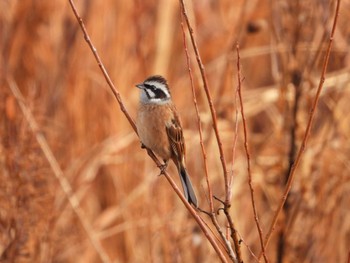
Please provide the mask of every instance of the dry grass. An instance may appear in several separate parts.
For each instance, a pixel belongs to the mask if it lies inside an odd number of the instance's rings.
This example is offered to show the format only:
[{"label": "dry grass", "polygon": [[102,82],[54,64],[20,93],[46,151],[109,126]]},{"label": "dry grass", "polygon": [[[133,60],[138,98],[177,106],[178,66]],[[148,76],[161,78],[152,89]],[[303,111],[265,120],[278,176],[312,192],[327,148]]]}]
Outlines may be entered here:
[{"label": "dry grass", "polygon": [[[89,234],[67,199],[36,138],[38,134],[45,139],[70,185],[94,237],[102,241],[102,247],[111,262],[218,262],[217,256],[165,179],[157,176],[159,172],[143,150],[108,88],[74,18],[67,1],[14,1],[0,1],[0,125],[0,262],[102,262]],[[238,39],[240,46],[243,82],[243,99],[248,128],[253,184],[261,227],[265,235],[284,190],[286,176],[303,136],[320,75],[324,53],[334,14],[334,2],[316,1],[195,1],[186,3],[206,72],[218,118],[218,126],[229,170],[233,165],[232,205],[230,213],[243,240],[257,256],[261,250],[252,211],[241,122],[234,160],[231,164],[235,125],[236,57],[231,45]],[[270,262],[347,262],[350,246],[350,112],[348,104],[350,97],[349,29],[350,1],[343,0],[328,72],[308,144],[295,178],[291,192],[266,252]],[[91,1],[76,2],[91,37],[130,114],[135,117],[139,94],[134,85],[149,75],[156,73],[165,75],[171,84],[173,96],[182,117],[187,147],[187,166],[200,198],[202,209],[208,209],[203,161],[200,157],[201,150],[181,31],[179,3],[174,1]],[[198,70],[193,67],[195,88],[202,122],[203,136],[213,194],[225,200],[224,180],[210,115]],[[33,133],[10,87],[11,83],[17,85],[23,94],[26,107],[33,115],[40,129],[39,133]],[[242,244],[243,262],[255,262],[246,246]],[[178,183],[175,168],[171,166],[169,172]],[[193,66],[195,58],[193,51],[189,48]],[[219,214],[219,223],[224,224],[224,216]],[[214,202],[216,210],[222,205]]]}]

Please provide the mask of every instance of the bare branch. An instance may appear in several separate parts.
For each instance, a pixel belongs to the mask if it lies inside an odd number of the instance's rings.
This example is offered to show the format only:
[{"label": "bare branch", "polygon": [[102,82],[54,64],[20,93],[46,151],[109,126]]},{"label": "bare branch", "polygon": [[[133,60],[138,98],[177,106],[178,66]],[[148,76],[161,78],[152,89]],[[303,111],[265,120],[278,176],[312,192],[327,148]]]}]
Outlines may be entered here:
[{"label": "bare branch", "polygon": [[252,206],[254,215],[254,218],[258,231],[260,242],[261,247],[265,262],[268,262],[268,260],[265,253],[265,248],[264,246],[262,230],[259,222],[257,210],[255,200],[254,193],[254,189],[252,183],[252,178],[250,160],[250,156],[248,144],[248,139],[247,126],[244,112],[244,108],[241,89],[241,72],[240,63],[239,46],[240,45],[236,44],[237,58],[237,66],[238,88],[238,92],[240,104],[241,114],[243,124],[244,136],[244,144],[246,155],[247,164],[248,176],[248,181],[250,190]]},{"label": "bare branch", "polygon": [[[125,107],[123,103],[119,92],[114,85],[111,80],[98,54],[96,49],[92,43],[86,29],[82,19],[79,15],[74,4],[73,0],[69,0],[70,5],[77,20],[84,34],[84,38],[88,44],[110,88],[114,95],[117,100],[121,110],[124,114],[132,127],[137,134],[137,129],[135,124]],[[184,196],[168,173],[165,171],[160,171],[164,175],[174,190],[180,198],[184,204],[187,209],[194,218],[198,224],[204,234],[216,252],[218,256],[222,262],[226,262],[226,259],[221,250],[213,238],[208,231],[203,221],[197,213],[190,204],[189,204]],[[158,167],[162,167],[160,162],[151,150],[147,149],[149,155]]]},{"label": "bare branch", "polygon": [[214,213],[213,199],[212,197],[213,195],[209,179],[209,177],[207,159],[205,147],[204,148],[203,135],[201,121],[198,107],[194,84],[190,61],[190,57],[188,51],[186,40],[184,25],[182,19],[183,21],[183,15],[181,12],[181,25],[183,37],[183,41],[186,58],[186,61],[189,73],[191,84],[193,100],[194,108],[195,106],[197,120],[198,130],[200,138],[200,143],[202,154],[205,172],[206,181],[208,190],[209,202],[210,209],[211,213]]},{"label": "bare branch", "polygon": [[200,70],[207,99],[210,108],[213,125],[219,149],[221,162],[224,176],[225,186],[225,198],[228,199],[229,185],[225,158],[218,128],[217,122],[216,111],[214,106],[209,88],[207,79],[204,66],[202,62],[194,35],[194,31],[189,20],[185,6],[184,0],[180,0],[182,10],[188,29],[196,57],[197,62]]},{"label": "bare branch", "polygon": [[[288,181],[287,181],[285,190],[282,197],[269,228],[269,230],[265,237],[265,247],[267,247],[271,237],[274,230],[280,213],[286,201],[288,195],[292,186],[293,181],[295,176],[295,172],[300,162],[304,152],[306,148],[307,143],[313,123],[314,118],[315,116],[316,110],[325,79],[325,75],[327,70],[329,59],[334,37],[335,29],[336,31],[337,22],[339,14],[340,0],[337,0],[336,10],[333,22],[332,30],[329,39],[327,50],[325,55],[324,60],[322,71],[317,90],[311,109],[307,125],[301,145],[296,157],[295,161],[290,170],[288,177]],[[261,255],[258,257],[261,258]]]}]

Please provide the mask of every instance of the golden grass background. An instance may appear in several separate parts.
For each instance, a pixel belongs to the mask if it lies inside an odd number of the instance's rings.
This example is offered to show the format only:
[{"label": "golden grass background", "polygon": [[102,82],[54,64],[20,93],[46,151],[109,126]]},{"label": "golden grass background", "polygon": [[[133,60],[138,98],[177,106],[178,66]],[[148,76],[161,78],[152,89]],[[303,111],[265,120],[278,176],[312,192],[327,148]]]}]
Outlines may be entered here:
[{"label": "golden grass background", "polygon": [[[218,262],[216,255],[165,179],[157,176],[159,172],[140,145],[112,95],[84,39],[67,1],[0,1],[0,73],[0,135],[0,262],[101,262],[58,183],[9,87],[14,82],[24,95],[26,104],[32,112],[61,167],[79,199],[82,208],[112,262]],[[282,193],[292,145],[299,147],[320,75],[322,60],[334,13],[334,1],[226,1],[186,1],[206,70],[218,117],[220,131],[229,169],[232,165],[232,152],[235,124],[236,57],[231,47],[238,39],[242,65],[244,105],[248,122],[254,186],[261,226],[266,232]],[[349,48],[350,30],[348,26],[350,1],[343,0],[329,68],[308,146],[298,169],[286,210],[281,216],[267,254],[271,262],[347,262],[350,246],[350,142],[350,72]],[[187,166],[197,190],[202,208],[207,208],[203,160],[200,153],[199,138],[182,37],[179,3],[175,0],[143,1],[86,1],[77,1],[78,8],[93,42],[131,115],[135,116],[139,94],[134,85],[152,74],[163,74],[169,81],[174,99],[182,118],[187,147]],[[231,215],[244,241],[256,255],[260,250],[257,233],[252,214],[241,123],[239,121],[239,135],[233,167],[234,178]],[[224,188],[217,145],[212,130],[209,108],[206,102],[193,51],[189,48],[191,56],[208,160],[211,183],[215,196],[224,198]],[[285,234],[283,260],[278,254],[280,232]],[[249,250],[242,244],[244,262],[255,262]],[[170,172],[177,181],[176,170],[171,165]]]}]

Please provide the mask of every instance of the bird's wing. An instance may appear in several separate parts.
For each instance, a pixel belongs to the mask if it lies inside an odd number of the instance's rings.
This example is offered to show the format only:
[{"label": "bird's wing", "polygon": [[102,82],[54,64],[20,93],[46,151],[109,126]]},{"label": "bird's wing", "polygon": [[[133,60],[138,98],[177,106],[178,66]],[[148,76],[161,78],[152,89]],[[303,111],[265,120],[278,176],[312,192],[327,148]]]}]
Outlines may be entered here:
[{"label": "bird's wing", "polygon": [[166,130],[171,148],[171,149],[175,156],[178,162],[182,162],[185,155],[185,145],[184,141],[183,132],[180,121],[179,117],[175,114],[170,123],[166,126]]}]

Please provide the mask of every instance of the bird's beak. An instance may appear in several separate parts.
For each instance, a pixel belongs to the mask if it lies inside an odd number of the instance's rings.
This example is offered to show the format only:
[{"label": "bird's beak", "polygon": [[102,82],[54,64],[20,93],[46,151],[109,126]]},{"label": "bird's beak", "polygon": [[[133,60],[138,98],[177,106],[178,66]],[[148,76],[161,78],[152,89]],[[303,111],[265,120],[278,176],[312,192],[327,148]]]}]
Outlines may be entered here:
[{"label": "bird's beak", "polygon": [[144,88],[144,84],[142,83],[138,84],[135,86],[140,89],[143,89]]}]

